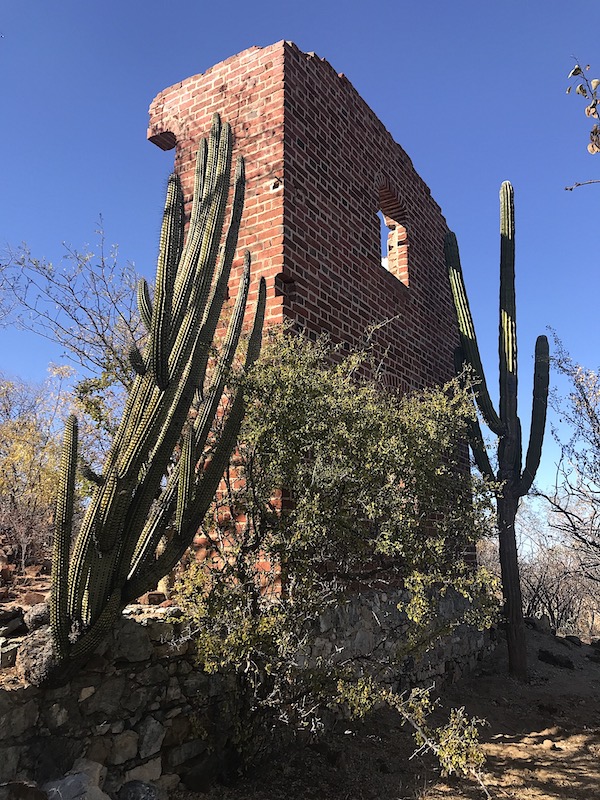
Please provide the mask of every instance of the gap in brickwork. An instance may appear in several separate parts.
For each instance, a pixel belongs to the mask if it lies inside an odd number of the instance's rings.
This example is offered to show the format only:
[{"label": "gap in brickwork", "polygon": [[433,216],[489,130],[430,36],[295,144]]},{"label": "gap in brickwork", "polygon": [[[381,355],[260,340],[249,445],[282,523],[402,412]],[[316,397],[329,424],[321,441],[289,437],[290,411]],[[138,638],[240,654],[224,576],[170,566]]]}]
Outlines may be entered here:
[{"label": "gap in brickwork", "polygon": [[380,209],[377,213],[380,225],[381,260],[381,266],[388,270],[388,238],[390,230],[387,226],[383,213]]},{"label": "gap in brickwork", "polygon": [[379,202],[380,208],[377,214],[380,222],[381,256],[381,265],[408,287],[409,284],[408,245],[408,232],[406,226],[406,214],[400,202],[387,187],[381,187],[379,193]]}]

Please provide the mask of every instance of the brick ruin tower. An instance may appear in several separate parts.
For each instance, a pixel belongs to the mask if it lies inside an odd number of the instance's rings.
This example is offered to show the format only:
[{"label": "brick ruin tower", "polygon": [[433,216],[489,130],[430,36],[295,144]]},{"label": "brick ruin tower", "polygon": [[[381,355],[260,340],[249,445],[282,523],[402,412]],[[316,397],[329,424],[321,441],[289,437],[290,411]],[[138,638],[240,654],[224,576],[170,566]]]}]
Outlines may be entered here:
[{"label": "brick ruin tower", "polygon": [[[187,204],[191,198],[195,157],[199,139],[207,135],[215,111],[232,126],[237,152],[245,156],[247,180],[245,209],[239,239],[239,251],[251,250],[254,292],[260,275],[266,277],[268,290],[267,325],[289,319],[312,336],[325,331],[333,340],[351,348],[360,344],[369,325],[381,323],[374,340],[383,358],[382,373],[387,385],[404,391],[447,381],[453,374],[453,352],[459,339],[444,259],[443,242],[447,227],[440,209],[409,159],[344,75],[338,75],[327,61],[283,41],[265,48],[253,47],[161,92],[151,103],[148,139],[164,150],[175,149],[175,168],[181,179]],[[387,257],[382,259],[380,215],[388,228]],[[235,292],[241,260],[230,284]]]}]

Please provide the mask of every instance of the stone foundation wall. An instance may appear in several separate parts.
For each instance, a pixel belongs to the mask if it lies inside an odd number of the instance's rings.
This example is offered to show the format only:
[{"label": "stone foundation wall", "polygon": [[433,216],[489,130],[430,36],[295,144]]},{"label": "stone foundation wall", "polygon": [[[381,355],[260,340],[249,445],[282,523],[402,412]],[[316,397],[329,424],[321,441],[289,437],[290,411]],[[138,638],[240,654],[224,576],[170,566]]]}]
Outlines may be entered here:
[{"label": "stone foundation wall", "polygon": [[[46,691],[22,684],[12,670],[2,670],[4,678],[0,694],[0,749],[0,783],[15,780],[33,780],[52,796],[65,793],[65,785],[55,783],[71,770],[70,782],[87,779],[91,769],[104,794],[115,795],[123,785],[133,780],[151,784],[165,793],[182,781],[190,789],[201,792],[217,780],[226,782],[236,776],[240,764],[238,753],[243,702],[233,677],[205,674],[195,666],[191,643],[184,639],[179,609],[150,610],[130,606],[112,635],[68,686]],[[359,670],[373,652],[393,656],[407,621],[398,608],[399,592],[358,595],[320,617],[317,637],[311,652],[298,657],[308,662],[321,655],[335,663],[353,662]],[[485,635],[464,625],[416,661],[407,660],[402,671],[390,671],[387,677],[398,688],[455,678],[475,663],[487,645]],[[441,611],[447,615],[457,611],[459,600],[447,600]]]},{"label": "stone foundation wall", "polygon": [[0,782],[21,779],[33,780],[42,785],[67,773],[78,759],[84,758],[106,768],[104,792],[115,793],[123,783],[135,780],[152,783],[166,790],[174,788],[183,776],[191,786],[200,789],[211,784],[223,769],[232,767],[235,711],[238,700],[233,682],[218,675],[208,676],[196,668],[188,642],[181,640],[181,622],[171,609],[163,609],[164,613],[154,612],[152,616],[124,617],[111,637],[97,652],[86,667],[67,685],[58,689],[42,690],[23,685],[16,677],[5,681],[0,694],[0,747],[4,756],[0,761]]},{"label": "stone foundation wall", "polygon": [[[471,626],[461,625],[439,639],[424,652],[415,652],[402,658],[403,650],[406,646],[408,625],[406,614],[397,607],[408,598],[400,589],[365,593],[351,597],[344,604],[331,609],[319,618],[319,630],[310,653],[303,655],[306,664],[320,657],[334,664],[353,664],[358,671],[380,668],[379,678],[399,692],[416,686],[427,687],[456,681],[465,673],[471,670],[491,645],[489,633],[478,630]],[[449,592],[440,602],[438,620],[441,629],[447,621],[460,618],[466,607],[466,601],[457,593]]]}]

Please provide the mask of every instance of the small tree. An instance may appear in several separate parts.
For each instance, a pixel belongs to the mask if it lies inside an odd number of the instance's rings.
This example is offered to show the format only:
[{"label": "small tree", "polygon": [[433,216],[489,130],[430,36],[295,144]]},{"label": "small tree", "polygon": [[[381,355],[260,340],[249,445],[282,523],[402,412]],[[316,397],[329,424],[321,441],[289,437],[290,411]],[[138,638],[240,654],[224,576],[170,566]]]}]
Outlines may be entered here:
[{"label": "small tree", "polygon": [[[423,695],[401,698],[386,684],[404,658],[427,647],[468,617],[483,619],[482,609],[465,603],[465,616],[441,620],[437,612],[441,596],[456,590],[472,601],[484,599],[487,574],[466,565],[462,555],[486,526],[480,496],[473,500],[471,475],[464,468],[464,436],[474,413],[470,397],[455,381],[442,389],[430,389],[401,398],[384,393],[380,386],[361,378],[365,355],[332,353],[326,339],[313,343],[292,334],[271,330],[260,360],[244,383],[247,406],[238,449],[217,502],[201,528],[202,559],[182,574],[177,592],[192,625],[201,665],[208,670],[233,669],[253,696],[254,709],[269,709],[278,717],[310,728],[325,704],[345,703],[361,714],[382,700],[394,706],[413,725],[419,717]],[[310,656],[322,615],[345,603],[359,587],[362,594],[402,585],[412,592],[405,605],[406,625],[394,642],[374,639],[372,651],[354,659],[332,653]]]},{"label": "small tree", "polygon": [[569,381],[569,392],[564,398],[557,394],[553,398],[554,407],[563,424],[562,430],[570,430],[570,436],[566,441],[555,435],[561,447],[561,458],[558,465],[554,490],[542,494],[550,505],[550,525],[573,550],[583,576],[595,583],[600,583],[600,372],[582,367],[574,361],[559,341],[555,340],[555,354],[553,361],[555,368]]},{"label": "small tree", "polygon": [[63,243],[65,254],[58,265],[35,257],[25,245],[10,252],[0,265],[0,308],[3,312],[1,324],[14,326],[34,333],[60,345],[66,358],[87,376],[103,382],[103,386],[117,384],[123,389],[129,389],[135,375],[128,354],[132,347],[142,342],[144,331],[136,303],[136,289],[139,277],[132,264],[119,259],[117,247],[106,247],[104,232],[101,227],[97,232],[98,240],[96,248],[80,251]]},{"label": "small tree", "polygon": [[58,478],[60,445],[58,430],[67,400],[61,386],[64,369],[55,369],[49,379],[40,385],[29,384],[23,381],[0,376],[0,537],[16,556],[22,570],[33,561],[39,562],[51,556],[55,489]]},{"label": "small tree", "polygon": [[30,331],[59,345],[64,358],[72,364],[70,379],[75,397],[85,460],[99,470],[118,424],[128,390],[131,386],[135,373],[128,355],[133,347],[143,348],[144,332],[136,302],[137,275],[132,264],[119,260],[117,247],[106,248],[103,229],[99,229],[97,246],[93,249],[77,250],[65,244],[65,254],[58,264],[34,257],[25,245],[8,252],[8,257],[0,263],[0,309],[3,313],[1,323]]}]

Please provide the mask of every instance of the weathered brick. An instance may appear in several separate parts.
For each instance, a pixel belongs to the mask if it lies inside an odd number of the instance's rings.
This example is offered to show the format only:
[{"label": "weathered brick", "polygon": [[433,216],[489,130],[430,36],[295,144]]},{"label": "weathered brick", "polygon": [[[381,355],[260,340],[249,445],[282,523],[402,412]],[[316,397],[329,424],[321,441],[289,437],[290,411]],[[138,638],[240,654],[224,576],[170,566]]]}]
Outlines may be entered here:
[{"label": "weathered brick", "polygon": [[[237,149],[247,160],[246,206],[238,246],[252,251],[254,281],[264,275],[268,285],[267,324],[273,324],[287,317],[313,334],[324,331],[350,348],[359,344],[368,326],[385,322],[375,334],[375,345],[384,356],[383,373],[389,386],[403,391],[447,380],[453,374],[453,351],[459,339],[443,257],[443,240],[447,227],[441,212],[410,160],[344,75],[338,75],[328,62],[311,53],[302,53],[293,43],[281,42],[265,48],[253,47],[161,92],[151,104],[148,137],[163,149],[175,148],[175,167],[182,180],[187,203],[191,198],[194,159],[198,140],[209,131],[211,115],[216,111],[232,125]],[[396,225],[389,235],[388,270],[382,266],[379,211],[383,211],[387,225]],[[233,297],[239,281],[240,259],[233,273],[229,294]]]}]

